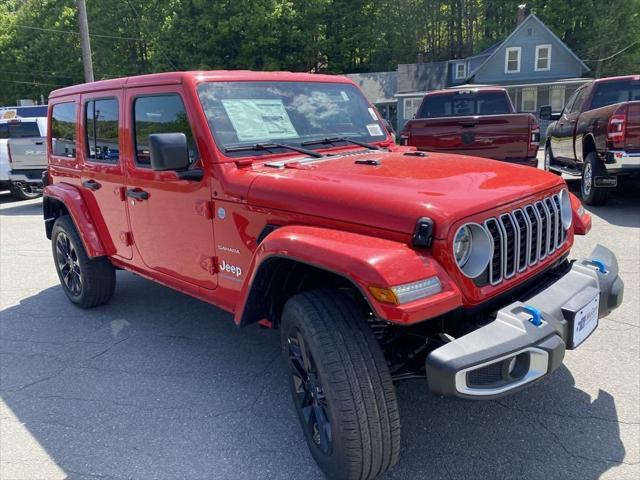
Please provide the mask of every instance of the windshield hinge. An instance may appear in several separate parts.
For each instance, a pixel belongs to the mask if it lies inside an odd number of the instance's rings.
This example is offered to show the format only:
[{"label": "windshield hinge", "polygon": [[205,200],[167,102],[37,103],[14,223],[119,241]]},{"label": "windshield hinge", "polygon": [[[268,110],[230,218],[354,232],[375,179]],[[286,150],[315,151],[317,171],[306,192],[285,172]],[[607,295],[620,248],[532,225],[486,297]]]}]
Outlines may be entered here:
[{"label": "windshield hinge", "polygon": [[253,161],[253,159],[236,159],[235,162],[236,166],[239,168],[247,167],[252,165]]}]

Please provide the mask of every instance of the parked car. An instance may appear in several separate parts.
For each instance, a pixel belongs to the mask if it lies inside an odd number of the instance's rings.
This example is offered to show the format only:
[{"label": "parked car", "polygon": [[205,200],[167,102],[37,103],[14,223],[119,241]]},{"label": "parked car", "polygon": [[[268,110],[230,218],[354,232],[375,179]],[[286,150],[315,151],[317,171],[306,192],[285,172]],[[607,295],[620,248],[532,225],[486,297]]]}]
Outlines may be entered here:
[{"label": "parked car", "polygon": [[592,81],[580,87],[570,99],[561,113],[553,113],[550,106],[545,106],[540,109],[540,118],[554,121],[548,127],[545,148],[545,169],[574,176],[581,177],[581,191],[584,202],[590,205],[601,205],[607,202],[620,176],[640,175],[640,75],[605,78]]},{"label": "parked car", "polygon": [[45,145],[45,139],[47,127],[47,117],[29,117],[25,118],[17,117],[0,119],[0,188],[9,189],[13,196],[22,200],[36,198],[42,194],[42,174],[46,167],[47,163]]},{"label": "parked car", "polygon": [[624,290],[614,253],[602,246],[574,262],[567,260],[576,234],[587,234],[592,221],[560,177],[539,170],[478,158],[425,152],[395,145],[372,106],[347,77],[283,72],[175,72],[95,82],[54,91],[50,97],[49,167],[43,202],[45,228],[62,288],[71,302],[85,309],[110,301],[116,284],[116,269],[128,270],[230,311],[239,327],[255,324],[279,329],[293,400],[311,454],[329,478],[372,479],[396,464],[400,451],[400,422],[394,382],[415,378],[425,379],[434,394],[486,400],[516,392],[553,373],[561,364],[566,350],[578,347],[597,328],[598,320],[620,305]]},{"label": "parked car", "polygon": [[540,128],[534,115],[527,113],[516,113],[506,89],[497,87],[451,89],[428,92],[424,97],[414,119],[407,122],[400,136],[403,144],[413,146],[422,151],[442,152],[476,156],[518,163],[536,167],[538,163],[536,157],[540,139]]}]

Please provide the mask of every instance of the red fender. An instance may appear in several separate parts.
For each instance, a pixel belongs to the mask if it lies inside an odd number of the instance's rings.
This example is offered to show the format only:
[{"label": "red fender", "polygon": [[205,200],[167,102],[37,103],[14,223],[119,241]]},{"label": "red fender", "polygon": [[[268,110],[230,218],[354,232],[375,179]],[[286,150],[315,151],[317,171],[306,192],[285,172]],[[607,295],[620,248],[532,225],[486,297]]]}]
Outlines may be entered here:
[{"label": "red fender", "polygon": [[574,228],[574,233],[577,235],[586,235],[591,230],[592,222],[591,216],[584,208],[580,199],[572,193],[569,193],[572,209],[572,221]]},{"label": "red fender", "polygon": [[73,185],[62,183],[46,186],[43,195],[43,200],[45,208],[45,222],[47,219],[46,207],[48,198],[52,198],[63,203],[72,219],[83,243],[88,256],[93,257],[106,256],[107,252],[99,236],[95,225],[85,202],[79,190]]},{"label": "red fender", "polygon": [[[353,283],[365,297],[378,317],[391,322],[405,324],[414,323],[440,315],[461,305],[461,296],[457,287],[449,278],[444,270],[433,258],[402,243],[348,232],[309,226],[285,226],[275,230],[260,244],[251,263],[235,314],[236,323],[241,324],[242,315],[257,273],[264,262],[271,257],[281,257],[302,262],[341,275]],[[380,302],[371,295],[368,286],[390,287],[425,279],[437,275],[442,284],[442,291],[438,294],[402,305],[396,305]]]}]

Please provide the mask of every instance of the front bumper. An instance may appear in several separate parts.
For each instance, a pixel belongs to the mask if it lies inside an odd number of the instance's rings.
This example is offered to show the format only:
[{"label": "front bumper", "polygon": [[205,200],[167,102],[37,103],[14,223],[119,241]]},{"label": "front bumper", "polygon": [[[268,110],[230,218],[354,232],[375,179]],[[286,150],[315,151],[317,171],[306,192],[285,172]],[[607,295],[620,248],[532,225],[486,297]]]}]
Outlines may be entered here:
[{"label": "front bumper", "polygon": [[633,153],[622,150],[608,151],[605,160],[605,166],[608,173],[623,173],[640,172],[640,152]]},{"label": "front bumper", "polygon": [[[564,276],[525,302],[515,302],[499,310],[494,321],[468,334],[458,338],[432,351],[426,358],[426,372],[430,390],[435,394],[477,399],[488,399],[500,397],[522,389],[551,373],[561,365],[566,349],[574,349],[584,338],[574,338],[574,322],[584,322],[583,313],[588,305],[598,305],[597,319],[603,318],[622,303],[624,285],[618,274],[617,260],[613,252],[598,244],[590,255],[575,262]],[[540,322],[536,317],[539,312]]]}]

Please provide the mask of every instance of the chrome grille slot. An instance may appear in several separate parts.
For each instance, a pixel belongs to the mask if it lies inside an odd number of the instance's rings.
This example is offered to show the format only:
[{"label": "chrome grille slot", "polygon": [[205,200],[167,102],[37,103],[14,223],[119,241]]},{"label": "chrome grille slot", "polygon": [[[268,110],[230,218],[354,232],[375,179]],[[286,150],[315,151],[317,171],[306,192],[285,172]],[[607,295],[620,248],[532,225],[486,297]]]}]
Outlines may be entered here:
[{"label": "chrome grille slot", "polygon": [[504,256],[503,269],[502,273],[505,278],[510,278],[515,274],[517,258],[519,247],[518,236],[518,232],[515,227],[515,224],[510,214],[504,214],[499,217],[499,224],[501,228],[504,240]]},{"label": "chrome grille slot", "polygon": [[525,208],[526,218],[528,219],[530,227],[529,240],[530,244],[529,265],[534,265],[538,260],[540,240],[539,217],[532,205],[527,205]]},{"label": "chrome grille slot", "polygon": [[492,241],[493,249],[493,253],[491,261],[489,263],[489,279],[491,284],[498,284],[502,279],[502,270],[504,250],[504,237],[496,219],[492,218],[485,221],[485,227],[487,230]]},{"label": "chrome grille slot", "polygon": [[487,269],[489,284],[495,285],[524,271],[550,255],[561,247],[567,239],[567,232],[564,228],[562,223],[559,194],[555,194],[545,198],[509,212],[505,212],[486,220],[483,225],[488,234],[492,244],[492,257]]},{"label": "chrome grille slot", "polygon": [[530,243],[529,238],[529,230],[530,230],[523,211],[519,209],[513,212],[513,217],[516,223],[518,234],[518,254],[517,271],[522,271],[527,267],[527,263],[529,256]]},{"label": "chrome grille slot", "polygon": [[556,249],[557,245],[557,228],[559,217],[559,212],[556,208],[551,198],[545,198],[544,204],[548,211],[550,216],[550,224],[549,245],[548,249],[550,254]]},{"label": "chrome grille slot", "polygon": [[546,257],[548,252],[547,249],[548,240],[549,224],[548,217],[546,213],[545,208],[542,202],[535,202],[535,210],[540,220],[540,240],[539,259],[541,260]]}]

